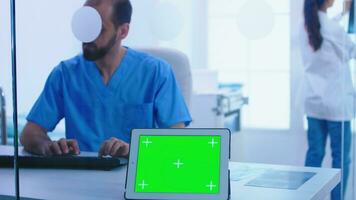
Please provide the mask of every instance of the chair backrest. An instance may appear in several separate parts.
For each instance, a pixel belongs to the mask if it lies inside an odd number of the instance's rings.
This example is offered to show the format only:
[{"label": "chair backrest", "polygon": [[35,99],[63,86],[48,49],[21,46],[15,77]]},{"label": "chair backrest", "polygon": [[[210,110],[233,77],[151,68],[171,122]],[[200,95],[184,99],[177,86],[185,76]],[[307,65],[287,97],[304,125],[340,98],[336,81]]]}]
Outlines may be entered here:
[{"label": "chair backrest", "polygon": [[191,69],[188,57],[183,53],[179,51],[167,48],[137,48],[138,51],[144,52],[151,55],[162,59],[169,63],[172,67],[176,78],[187,105],[190,109],[191,104],[192,90],[192,76]]}]

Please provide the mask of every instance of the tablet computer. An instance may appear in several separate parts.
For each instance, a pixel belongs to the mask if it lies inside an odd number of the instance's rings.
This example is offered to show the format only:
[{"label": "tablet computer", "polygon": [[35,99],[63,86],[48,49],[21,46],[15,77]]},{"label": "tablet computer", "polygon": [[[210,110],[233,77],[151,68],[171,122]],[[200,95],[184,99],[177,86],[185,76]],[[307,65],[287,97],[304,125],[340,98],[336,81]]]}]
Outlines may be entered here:
[{"label": "tablet computer", "polygon": [[177,200],[224,200],[229,199],[229,172],[228,167],[230,155],[230,131],[227,129],[134,129],[132,133],[130,149],[130,153],[126,181],[125,199],[163,199],[168,200],[172,199]]}]

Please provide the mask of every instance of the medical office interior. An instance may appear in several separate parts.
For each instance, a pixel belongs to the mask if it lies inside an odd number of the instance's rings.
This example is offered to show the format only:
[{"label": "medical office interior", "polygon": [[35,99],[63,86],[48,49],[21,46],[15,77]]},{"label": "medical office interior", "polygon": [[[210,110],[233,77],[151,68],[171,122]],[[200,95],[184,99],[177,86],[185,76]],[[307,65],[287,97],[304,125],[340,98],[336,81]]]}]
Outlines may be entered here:
[{"label": "medical office interior", "polygon": [[[164,59],[174,67],[174,72],[192,117],[192,122],[188,128],[229,128],[231,132],[231,162],[256,164],[239,168],[230,178],[238,182],[277,167],[290,167],[291,171],[310,170],[305,166],[308,147],[308,122],[305,110],[304,85],[308,81],[303,60],[303,44],[300,38],[304,20],[303,8],[304,0],[131,0],[133,11],[128,37],[123,41],[123,45],[138,50],[146,51]],[[62,61],[81,53],[81,44],[72,33],[71,22],[73,15],[86,2],[83,0],[16,0],[18,102],[18,124],[20,133],[27,121],[26,117],[42,91],[49,75],[55,66]],[[1,148],[13,146],[13,101],[12,94],[10,0],[0,0],[0,112]],[[305,187],[305,191],[314,190],[309,199],[339,199],[356,200],[355,147],[355,122],[353,118],[349,120],[351,128],[351,137],[342,137],[340,148],[346,143],[351,146],[348,152],[342,151],[341,156],[349,153],[350,163],[338,170],[336,176],[320,178],[325,182],[313,182],[319,189]],[[41,181],[29,171],[20,168],[20,193],[31,198],[41,198],[44,191],[31,191],[30,185],[39,185]],[[93,192],[89,199],[101,199],[90,188],[90,183],[85,187],[79,179],[86,176],[93,176],[96,172],[90,171],[82,173],[68,182],[74,192],[77,184],[79,191]],[[14,186],[13,171],[0,168],[0,195],[14,196],[14,190],[1,190],[4,185]],[[298,190],[307,186],[301,186],[289,194],[285,189],[274,189],[275,198],[266,194],[265,199],[300,199]],[[326,140],[325,156],[318,170],[331,169],[333,160],[329,133]],[[327,10],[328,17],[332,18],[341,14],[344,10],[344,0],[335,0],[333,6]],[[48,134],[53,141],[65,137],[65,125],[63,119],[52,132]],[[346,34],[349,28],[350,14],[348,9],[337,22],[344,30]],[[356,64],[352,59],[347,63],[352,80],[356,79]],[[330,101],[343,101],[343,96],[333,96],[337,87],[328,89]],[[331,197],[331,191],[341,182],[339,197]],[[56,188],[63,197],[70,199],[59,185],[45,187]],[[347,107],[345,112],[356,113],[355,107]],[[321,81],[316,89],[330,87]],[[340,39],[340,46],[349,46],[348,41]],[[356,42],[356,34],[348,33],[349,38]],[[333,71],[344,73],[343,66]],[[345,180],[345,166],[349,169]],[[240,195],[232,193],[232,200]],[[4,182],[2,176],[7,177],[8,182]],[[256,199],[264,199],[256,193]],[[306,0],[317,3],[321,0]],[[59,178],[50,175],[54,181]],[[344,135],[345,127],[340,132]],[[103,190],[110,194],[111,190]],[[314,77],[317,83],[319,77]],[[261,189],[261,195],[266,191]],[[24,176],[32,177],[27,180]]]}]

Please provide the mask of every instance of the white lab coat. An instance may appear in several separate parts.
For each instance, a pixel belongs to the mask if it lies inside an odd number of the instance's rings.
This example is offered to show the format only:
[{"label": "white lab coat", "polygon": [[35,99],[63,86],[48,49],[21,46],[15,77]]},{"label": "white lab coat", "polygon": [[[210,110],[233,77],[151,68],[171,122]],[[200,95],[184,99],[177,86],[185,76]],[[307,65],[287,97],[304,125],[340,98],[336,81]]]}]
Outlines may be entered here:
[{"label": "white lab coat", "polygon": [[313,118],[335,121],[346,121],[351,120],[354,116],[355,108],[354,101],[354,92],[352,80],[351,71],[349,64],[350,59],[356,58],[356,47],[340,24],[335,20],[328,18],[327,14],[323,12],[319,12],[319,17],[321,25],[321,33],[324,39],[321,48],[315,52],[310,45],[304,25],[301,31],[301,52],[304,68],[303,87],[304,107],[306,115]]}]

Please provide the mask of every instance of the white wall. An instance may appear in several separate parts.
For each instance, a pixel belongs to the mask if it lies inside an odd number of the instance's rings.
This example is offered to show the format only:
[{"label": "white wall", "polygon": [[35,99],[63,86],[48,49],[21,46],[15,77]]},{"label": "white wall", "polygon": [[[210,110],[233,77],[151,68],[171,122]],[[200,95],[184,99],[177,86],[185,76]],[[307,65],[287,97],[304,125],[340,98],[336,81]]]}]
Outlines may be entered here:
[{"label": "white wall", "polygon": [[227,83],[242,83],[244,86],[244,95],[249,96],[249,104],[243,108],[242,121],[243,126],[247,128],[276,129],[289,129],[290,125],[290,41],[290,1],[264,0],[209,0],[209,26],[208,39],[209,43],[208,54],[208,63],[210,68],[219,71],[219,81]]},{"label": "white wall", "polygon": [[206,56],[207,52],[207,37],[207,19],[206,14],[207,4],[207,0],[144,0],[132,0],[134,11],[129,38],[123,43],[129,46],[136,47],[143,47],[141,46],[151,47],[158,46],[172,48],[179,50],[187,54],[191,64],[194,68],[207,68]]}]

